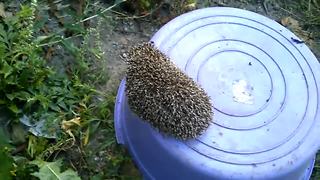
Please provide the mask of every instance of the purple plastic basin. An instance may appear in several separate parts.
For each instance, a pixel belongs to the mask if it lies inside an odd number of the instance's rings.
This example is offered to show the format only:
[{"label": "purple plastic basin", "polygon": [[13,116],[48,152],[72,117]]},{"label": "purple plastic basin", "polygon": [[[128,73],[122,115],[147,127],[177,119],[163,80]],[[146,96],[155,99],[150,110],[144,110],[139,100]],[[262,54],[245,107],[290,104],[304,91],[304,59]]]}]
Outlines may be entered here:
[{"label": "purple plastic basin", "polygon": [[316,58],[305,44],[289,30],[272,20],[253,12],[232,8],[217,7],[197,10],[182,15],[174,19],[161,28],[150,40],[179,67],[202,86],[210,96],[214,104],[214,121],[203,135],[193,140],[181,141],[157,132],[133,113],[128,106],[125,94],[125,79],[121,82],[118,92],[115,109],[115,125],[117,141],[128,148],[134,160],[143,174],[145,179],[277,179],[300,180],[309,179],[312,171],[315,155],[320,146],[319,135],[320,131],[319,104],[320,67]]}]

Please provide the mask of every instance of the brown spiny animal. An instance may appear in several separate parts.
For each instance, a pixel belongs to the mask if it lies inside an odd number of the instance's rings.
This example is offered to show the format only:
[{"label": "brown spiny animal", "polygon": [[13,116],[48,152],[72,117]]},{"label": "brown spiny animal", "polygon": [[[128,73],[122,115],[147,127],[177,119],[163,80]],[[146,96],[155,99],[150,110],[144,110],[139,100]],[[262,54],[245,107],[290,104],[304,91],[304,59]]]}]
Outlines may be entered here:
[{"label": "brown spiny animal", "polygon": [[213,112],[210,99],[204,90],[182,71],[171,62],[168,57],[155,47],[152,42],[144,43],[132,48],[126,56],[126,61],[128,65],[126,77],[126,94],[128,99],[128,103],[132,111],[138,115],[141,119],[150,123],[155,128],[162,132],[184,140],[197,137],[205,131],[212,121]]}]

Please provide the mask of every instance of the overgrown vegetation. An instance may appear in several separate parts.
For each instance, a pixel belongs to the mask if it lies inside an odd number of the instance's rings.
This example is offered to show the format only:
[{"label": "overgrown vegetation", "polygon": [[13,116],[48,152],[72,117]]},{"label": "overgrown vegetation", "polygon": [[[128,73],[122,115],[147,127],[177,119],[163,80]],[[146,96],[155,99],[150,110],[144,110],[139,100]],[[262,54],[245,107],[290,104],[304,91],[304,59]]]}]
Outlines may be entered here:
[{"label": "overgrown vegetation", "polygon": [[[114,94],[105,94],[98,90],[99,85],[107,80],[104,68],[105,64],[101,47],[100,35],[98,30],[103,17],[99,15],[109,9],[101,9],[95,4],[88,1],[80,1],[80,4],[71,4],[75,2],[57,1],[40,1],[32,0],[12,9],[15,12],[3,11],[13,5],[9,3],[2,4],[0,30],[0,104],[2,116],[1,121],[0,158],[1,156],[0,179],[59,179],[80,179],[80,176],[86,177],[93,176],[99,178],[114,178],[119,176],[119,167],[127,159],[122,150],[115,145],[112,114],[114,103]],[[90,162],[98,152],[105,152],[105,159],[102,163],[109,168],[101,171],[95,162]],[[101,135],[106,142],[98,142]],[[112,7],[122,2],[118,1]],[[96,28],[91,28],[93,22]],[[95,17],[95,21],[89,21]]]}]

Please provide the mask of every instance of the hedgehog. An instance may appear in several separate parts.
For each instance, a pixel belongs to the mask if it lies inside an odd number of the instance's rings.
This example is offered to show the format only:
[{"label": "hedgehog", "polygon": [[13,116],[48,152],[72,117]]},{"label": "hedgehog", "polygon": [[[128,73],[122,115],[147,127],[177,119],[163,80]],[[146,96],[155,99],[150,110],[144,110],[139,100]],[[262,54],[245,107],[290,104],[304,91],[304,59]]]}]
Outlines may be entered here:
[{"label": "hedgehog", "polygon": [[154,128],[163,133],[179,139],[186,140],[195,138],[202,134],[209,126],[212,121],[213,114],[211,101],[204,89],[189,77],[181,70],[163,53],[155,47],[154,43],[150,42],[144,42],[130,49],[125,59],[127,63],[126,80],[126,85],[125,92],[128,100],[128,104],[130,108],[138,117],[147,122]]}]

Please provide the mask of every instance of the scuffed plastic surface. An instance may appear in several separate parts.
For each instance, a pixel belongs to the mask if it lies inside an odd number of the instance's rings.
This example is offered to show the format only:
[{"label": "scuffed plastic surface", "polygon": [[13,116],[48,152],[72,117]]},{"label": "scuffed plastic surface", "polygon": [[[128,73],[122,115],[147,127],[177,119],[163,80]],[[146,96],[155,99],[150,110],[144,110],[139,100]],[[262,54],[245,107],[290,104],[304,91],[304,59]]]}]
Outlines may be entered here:
[{"label": "scuffed plastic surface", "polygon": [[118,93],[115,114],[115,125],[118,142],[126,146],[146,178],[153,179],[281,179],[309,179],[313,165],[315,154],[319,147],[318,135],[320,131],[319,112],[319,86],[320,70],[318,61],[305,44],[292,41],[299,38],[282,26],[272,20],[252,12],[233,8],[223,8],[219,7],[198,10],[179,16],[161,28],[151,39],[160,50],[170,57],[173,62],[203,87],[208,93],[214,103],[214,122],[204,134],[197,139],[184,142],[159,134],[130,111],[124,92],[125,80],[121,83]]}]

